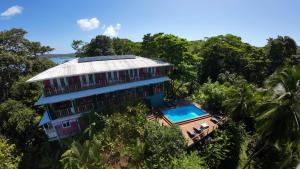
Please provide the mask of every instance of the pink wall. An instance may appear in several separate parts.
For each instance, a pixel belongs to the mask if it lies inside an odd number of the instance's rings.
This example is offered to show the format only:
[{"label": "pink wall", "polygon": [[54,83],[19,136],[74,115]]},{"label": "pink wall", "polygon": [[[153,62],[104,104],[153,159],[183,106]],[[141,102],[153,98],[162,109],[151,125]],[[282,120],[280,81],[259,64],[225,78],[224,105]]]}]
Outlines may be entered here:
[{"label": "pink wall", "polygon": [[77,121],[72,121],[74,122],[70,122],[70,127],[66,128],[63,127],[63,124],[62,124],[55,126],[55,127],[57,131],[59,136],[64,136],[74,134],[79,132],[80,131],[78,127]]}]

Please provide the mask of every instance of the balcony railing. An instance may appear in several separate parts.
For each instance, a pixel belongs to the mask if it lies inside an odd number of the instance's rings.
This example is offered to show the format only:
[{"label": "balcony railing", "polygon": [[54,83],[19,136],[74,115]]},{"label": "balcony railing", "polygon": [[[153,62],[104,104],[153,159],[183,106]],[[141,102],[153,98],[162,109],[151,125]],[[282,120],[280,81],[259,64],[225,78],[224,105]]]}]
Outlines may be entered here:
[{"label": "balcony railing", "polygon": [[79,105],[81,106],[76,106],[76,112],[78,113],[82,113],[89,112],[95,110],[95,107],[93,103],[89,103],[91,104]]},{"label": "balcony railing", "polygon": [[49,139],[56,137],[57,137],[57,134],[55,129],[53,128],[45,130],[46,133]]},{"label": "balcony railing", "polygon": [[161,74],[143,73],[138,76],[128,77],[123,78],[119,79],[115,79],[101,80],[97,83],[84,84],[80,85],[74,85],[63,87],[50,87],[44,88],[44,95],[47,96],[57,95],[67,93],[79,91],[83,90],[96,88],[101,87],[103,87],[116,84],[131,82],[159,77],[163,76],[163,74]]},{"label": "balcony railing", "polygon": [[53,119],[55,119],[68,116],[73,114],[71,110],[71,108],[65,108],[67,109],[54,110],[51,114]]}]

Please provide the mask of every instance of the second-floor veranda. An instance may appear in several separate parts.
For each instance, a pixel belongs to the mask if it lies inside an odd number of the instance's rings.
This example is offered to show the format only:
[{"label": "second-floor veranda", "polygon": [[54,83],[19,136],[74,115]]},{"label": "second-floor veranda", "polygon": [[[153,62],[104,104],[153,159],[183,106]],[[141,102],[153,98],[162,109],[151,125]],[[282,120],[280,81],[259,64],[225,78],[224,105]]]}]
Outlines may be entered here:
[{"label": "second-floor veranda", "polygon": [[136,69],[125,70],[119,71],[107,72],[91,74],[68,77],[56,78],[58,79],[45,80],[43,90],[44,96],[50,96],[73,92],[90,89],[109,86],[112,85],[131,82],[149,79],[161,77],[168,75],[170,71],[170,67],[168,65],[163,67],[156,67]]},{"label": "second-floor veranda", "polygon": [[52,120],[55,120],[64,117],[80,114],[87,113],[93,111],[98,111],[104,108],[104,107],[111,106],[115,107],[123,104],[129,101],[132,101],[149,97],[154,95],[161,94],[165,91],[167,87],[165,83],[156,84],[123,90],[97,95],[87,96],[88,97],[79,98],[51,104],[48,104],[48,111],[50,116]]}]

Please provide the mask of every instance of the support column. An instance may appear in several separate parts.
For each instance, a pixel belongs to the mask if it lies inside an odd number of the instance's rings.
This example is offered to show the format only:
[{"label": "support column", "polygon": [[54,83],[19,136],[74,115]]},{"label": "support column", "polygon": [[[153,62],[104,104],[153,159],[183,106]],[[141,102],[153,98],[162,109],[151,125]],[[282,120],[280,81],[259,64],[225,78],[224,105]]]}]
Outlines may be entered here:
[{"label": "support column", "polygon": [[80,133],[81,131],[81,129],[78,119],[76,119],[77,124],[79,131]]},{"label": "support column", "polygon": [[71,110],[72,114],[76,114],[77,112],[74,105],[74,100],[71,100],[71,104],[72,104]]}]

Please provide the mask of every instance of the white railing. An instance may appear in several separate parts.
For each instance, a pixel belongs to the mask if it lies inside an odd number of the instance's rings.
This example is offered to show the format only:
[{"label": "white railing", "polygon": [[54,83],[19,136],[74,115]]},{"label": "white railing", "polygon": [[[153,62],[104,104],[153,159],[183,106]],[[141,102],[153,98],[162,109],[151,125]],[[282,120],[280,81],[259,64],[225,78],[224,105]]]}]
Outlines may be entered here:
[{"label": "white railing", "polygon": [[57,137],[57,134],[55,129],[53,128],[45,130],[46,133],[49,139],[50,138]]}]

